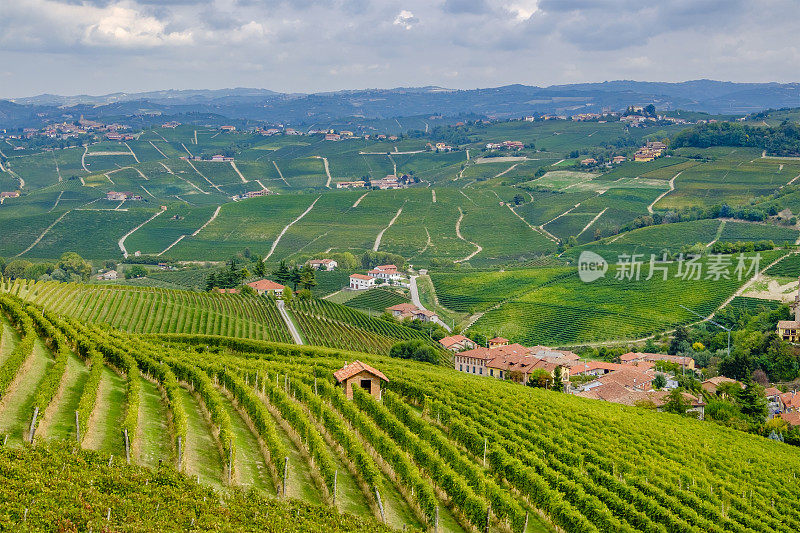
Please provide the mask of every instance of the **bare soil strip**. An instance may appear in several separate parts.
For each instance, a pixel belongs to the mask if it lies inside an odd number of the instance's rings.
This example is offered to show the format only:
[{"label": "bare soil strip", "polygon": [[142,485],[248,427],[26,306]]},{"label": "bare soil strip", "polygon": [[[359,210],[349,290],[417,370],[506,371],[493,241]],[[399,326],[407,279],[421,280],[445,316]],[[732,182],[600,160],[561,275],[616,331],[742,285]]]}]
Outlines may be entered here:
[{"label": "bare soil strip", "polygon": [[124,245],[125,240],[131,235],[139,229],[166,211],[164,210],[160,210],[148,219],[139,225],[134,228],[129,232],[122,236],[118,242],[119,247],[122,252],[124,257],[126,258],[128,257],[128,253]]},{"label": "bare soil strip", "polygon": [[243,183],[248,183],[248,181],[239,170],[234,161],[230,161],[231,165],[234,170],[238,175]]},{"label": "bare soil strip", "polygon": [[468,261],[482,251],[484,249],[479,245],[464,238],[460,231],[461,223],[464,217],[464,214],[460,206],[459,209],[459,217],[456,223],[456,234],[458,238],[467,243],[471,244],[476,247],[476,250],[467,256],[463,258],[458,260],[454,260],[454,263],[460,263]]},{"label": "bare soil strip", "polygon": [[366,192],[356,200],[352,206],[352,208],[358,207],[358,206],[363,199],[363,198],[367,196],[368,192]]},{"label": "bare soil strip", "polygon": [[69,209],[60,216],[51,224],[35,239],[33,243],[24,250],[13,257],[19,257],[26,253],[36,246],[49,231],[62,220],[65,216],[71,212]]},{"label": "bare soil strip", "polygon": [[275,249],[280,241],[282,237],[290,227],[299,221],[309,213],[317,202],[322,196],[318,196],[305,211],[292,221],[284,227],[273,243],[268,253],[263,260],[265,261],[273,254]]},{"label": "bare soil strip", "polygon": [[382,238],[384,234],[395,222],[402,212],[403,208],[404,207],[400,207],[394,217],[390,221],[388,225],[382,230],[381,230],[376,238],[373,248],[373,251],[378,251]]}]

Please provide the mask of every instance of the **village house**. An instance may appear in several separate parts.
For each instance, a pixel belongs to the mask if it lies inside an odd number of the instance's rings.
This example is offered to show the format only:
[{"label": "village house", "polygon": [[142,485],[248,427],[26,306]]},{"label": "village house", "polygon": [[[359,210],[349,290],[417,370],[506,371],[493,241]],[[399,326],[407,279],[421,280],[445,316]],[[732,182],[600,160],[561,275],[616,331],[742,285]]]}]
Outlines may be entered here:
[{"label": "village house", "polygon": [[624,156],[615,156],[611,159],[614,164],[618,164],[626,161],[628,157]]},{"label": "village house", "polygon": [[640,361],[645,361],[650,362],[663,361],[676,364],[688,370],[695,370],[695,361],[690,357],[660,354],[637,352],[629,352],[620,356],[620,361],[625,364]]},{"label": "village house", "polygon": [[7,191],[3,192],[0,192],[0,198],[18,198],[20,195],[19,191]]},{"label": "village house", "polygon": [[597,160],[593,158],[588,158],[581,160],[581,162],[580,162],[582,166],[589,166],[597,164]]},{"label": "village house", "polygon": [[213,155],[210,159],[211,162],[230,162],[234,161],[234,157],[228,157],[221,154],[215,154],[217,155]]},{"label": "village house", "polygon": [[219,288],[215,290],[221,294],[239,294],[241,290],[234,288]]},{"label": "village house", "polygon": [[493,348],[479,347],[457,353],[454,357],[454,368],[459,371],[479,375],[488,375],[486,364],[493,359],[501,355],[509,356],[522,355],[529,355],[529,349],[519,344],[507,344]]},{"label": "village house", "polygon": [[366,186],[366,182],[362,181],[344,181],[336,183],[336,188],[339,189],[359,188],[363,188]]},{"label": "village house", "polygon": [[340,137],[345,138],[350,138],[354,137],[354,133],[351,131],[346,130],[342,130],[341,132],[340,130]]},{"label": "village house", "polygon": [[778,321],[777,326],[777,333],[780,338],[790,342],[800,342],[800,278],[798,278],[798,292],[795,296],[792,306],[794,310],[794,320],[786,320]]},{"label": "village house", "polygon": [[349,278],[349,288],[353,290],[361,290],[368,289],[374,287],[375,283],[375,278],[362,274],[352,274]]},{"label": "village house", "polygon": [[[665,404],[669,401],[670,391],[659,391],[632,389],[618,382],[613,381],[601,386],[575,393],[577,396],[590,399],[601,400],[631,406],[644,406],[649,404],[654,405],[657,411],[662,411]],[[680,393],[689,405],[687,412],[697,413],[698,419],[704,419],[705,403],[700,396],[696,397],[686,392]]]},{"label": "village house", "polygon": [[512,141],[506,140],[501,143],[503,147],[504,148],[514,150],[520,150],[524,148],[524,144],[520,141]]},{"label": "village house", "polygon": [[339,141],[342,137],[338,134],[332,133],[326,133],[324,139],[327,141]]},{"label": "village house", "polygon": [[723,376],[717,376],[706,380],[702,382],[701,386],[704,391],[710,394],[717,394],[719,386],[726,383],[735,383],[742,387],[742,384],[736,380]]},{"label": "village house", "polygon": [[549,373],[551,379],[555,377],[556,370],[560,368],[562,384],[568,384],[570,373],[569,368],[552,362],[529,355],[512,355],[500,354],[486,363],[486,367],[489,373],[488,375],[497,379],[513,381],[519,383],[526,384],[532,374],[538,370],[543,370]]},{"label": "village house", "polygon": [[262,279],[246,284],[253,288],[260,296],[269,295],[281,298],[286,287],[273,281],[266,279]]},{"label": "village house", "polygon": [[341,385],[345,392],[346,397],[351,400],[353,399],[353,388],[358,386],[377,399],[381,399],[381,388],[382,382],[389,382],[388,378],[381,372],[374,368],[360,361],[356,360],[333,373],[337,383]]},{"label": "village house", "polygon": [[462,335],[455,335],[451,336],[445,337],[438,342],[447,350],[454,352],[459,352],[476,348],[477,344],[466,336]]},{"label": "village house", "polygon": [[509,346],[510,340],[500,337],[495,337],[488,340],[488,348],[493,349],[506,346]]},{"label": "village house", "polygon": [[231,125],[224,125],[219,128],[219,129],[226,132],[232,132],[236,131],[236,127]]},{"label": "village house", "polygon": [[793,412],[791,413],[780,413],[776,416],[781,419],[785,421],[791,426],[796,426],[800,425],[800,413]]},{"label": "village house", "polygon": [[333,271],[338,267],[338,262],[334,260],[325,258],[327,259],[309,260],[307,264],[312,268],[316,270]]},{"label": "village house", "polygon": [[782,412],[789,413],[800,413],[800,395],[796,395],[796,391],[791,391],[779,395],[779,401],[780,407]]}]

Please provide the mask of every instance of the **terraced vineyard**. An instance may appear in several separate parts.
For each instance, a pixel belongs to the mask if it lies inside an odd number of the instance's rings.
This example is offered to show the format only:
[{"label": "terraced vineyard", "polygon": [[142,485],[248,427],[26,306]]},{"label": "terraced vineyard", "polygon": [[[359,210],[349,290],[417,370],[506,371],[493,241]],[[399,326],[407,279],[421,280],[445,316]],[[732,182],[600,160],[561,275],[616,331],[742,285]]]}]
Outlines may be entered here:
[{"label": "terraced vineyard", "polygon": [[291,337],[273,302],[269,299],[228,294],[197,293],[140,287],[85,285],[54,282],[27,282],[19,279],[3,281],[0,289],[58,313],[67,315],[86,322],[106,323],[127,331],[142,333],[195,333],[236,336],[292,343]]},{"label": "terraced vineyard", "polygon": [[[659,266],[668,270],[654,270],[650,280],[649,259],[642,257],[638,279],[631,270],[630,277],[619,266],[612,263],[606,276],[590,283],[580,281],[575,267],[556,267],[498,272],[485,272],[434,274],[432,278],[441,304],[453,310],[480,314],[470,329],[492,336],[499,335],[526,345],[569,345],[625,339],[639,339],[696,320],[696,316],[679,306],[685,306],[704,316],[709,315],[754,274],[743,275],[754,265],[752,256],[745,257],[741,280],[735,272],[739,256],[727,256],[723,259],[729,266],[728,277],[708,278],[710,257],[698,261],[701,274],[687,277],[685,268],[679,276],[677,261]],[[784,252],[762,252],[758,268],[763,269]]]},{"label": "terraced vineyard", "polygon": [[[392,358],[312,347],[295,347],[253,340],[197,335],[143,336],[69,320],[1,294],[3,328],[1,353],[0,432],[10,436],[0,458],[13,481],[0,484],[0,501],[14,500],[4,507],[4,521],[18,524],[28,506],[28,518],[34,526],[45,520],[43,510],[59,504],[78,529],[108,527],[108,520],[149,528],[165,522],[201,528],[244,529],[238,521],[247,515],[250,529],[271,515],[282,525],[293,512],[296,526],[316,523],[319,531],[362,530],[369,523],[330,511],[331,507],[394,527],[464,531],[486,528],[497,532],[690,531],[795,531],[800,528],[799,487],[785,481],[800,473],[800,460],[793,446],[675,415],[595,401]],[[356,357],[382,370],[389,379],[379,401],[357,388],[351,402],[335,384],[331,373]],[[54,456],[62,473],[68,464],[70,476],[56,475],[53,483],[32,485],[38,473],[52,472]],[[79,507],[68,488],[75,479],[94,488]],[[66,440],[105,454],[70,451],[44,443]],[[224,493],[221,497],[175,473],[176,469]],[[158,473],[123,464],[128,461],[141,464],[164,463]],[[320,507],[276,500],[284,495],[297,497]],[[40,443],[36,448],[17,451],[24,439]],[[231,489],[238,486],[255,488],[249,496]],[[26,458],[32,458],[34,467],[20,468]],[[165,491],[167,482],[180,490]]]}]

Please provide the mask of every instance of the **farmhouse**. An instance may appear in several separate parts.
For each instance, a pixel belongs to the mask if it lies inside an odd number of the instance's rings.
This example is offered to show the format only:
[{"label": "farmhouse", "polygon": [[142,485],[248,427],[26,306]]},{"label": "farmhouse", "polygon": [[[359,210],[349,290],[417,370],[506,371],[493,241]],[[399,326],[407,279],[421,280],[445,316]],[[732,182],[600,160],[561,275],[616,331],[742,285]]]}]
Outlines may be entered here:
[{"label": "farmhouse", "polygon": [[795,390],[790,392],[784,393],[779,396],[779,400],[781,411],[791,413],[800,413],[800,396],[797,395]]},{"label": "farmhouse", "polygon": [[254,191],[250,191],[244,194],[245,199],[246,198],[253,198],[266,196],[272,194],[272,193],[269,189],[265,188],[263,189]]},{"label": "farmhouse", "polygon": [[135,194],[131,192],[122,192],[110,191],[106,193],[106,199],[113,201],[123,201],[128,200],[139,201],[143,200],[142,196]]},{"label": "farmhouse", "polygon": [[222,154],[216,154],[211,157],[210,161],[215,162],[230,162],[234,161],[234,158],[221,155]]},{"label": "farmhouse", "polygon": [[236,127],[231,125],[225,125],[220,127],[220,130],[228,132],[232,132],[236,131]]},{"label": "farmhouse", "polygon": [[353,290],[359,290],[368,289],[374,287],[375,283],[375,278],[362,274],[352,274],[349,278],[349,288]]},{"label": "farmhouse", "polygon": [[614,164],[618,164],[626,161],[628,157],[624,156],[615,156],[611,159]]},{"label": "farmhouse", "polygon": [[388,378],[382,373],[376,369],[357,360],[352,363],[334,372],[333,374],[338,383],[342,386],[348,399],[352,400],[353,396],[353,387],[360,387],[379,400],[381,396],[380,390],[381,382],[389,382]]},{"label": "farmhouse", "polygon": [[362,181],[344,181],[336,183],[336,188],[339,189],[359,188],[363,188],[366,186],[366,182]]},{"label": "farmhouse", "polygon": [[443,337],[439,342],[444,348],[450,351],[457,352],[476,348],[477,344],[466,336],[460,335],[452,335],[454,336]]},{"label": "farmhouse", "polygon": [[397,176],[393,175],[387,175],[386,177],[381,179],[375,180],[371,180],[371,186],[382,190],[391,189],[399,189],[403,187],[399,180]]},{"label": "farmhouse", "polygon": [[96,279],[108,281],[115,280],[119,277],[116,270],[109,270],[109,271],[101,273],[97,275]]},{"label": "farmhouse", "polygon": [[401,277],[395,265],[379,265],[373,269],[368,272],[369,276],[377,279],[381,279],[391,281],[399,280]]},{"label": "farmhouse", "polygon": [[262,279],[246,284],[253,288],[260,296],[270,295],[281,298],[286,287],[273,281],[266,279]]},{"label": "farmhouse", "polygon": [[332,133],[329,133],[325,134],[325,140],[328,141],[339,141],[342,137],[338,134]]},{"label": "farmhouse", "polygon": [[597,164],[597,160],[593,158],[588,158],[581,160],[581,165],[584,166],[589,166]]},{"label": "farmhouse", "polygon": [[407,318],[416,320],[420,320],[424,322],[434,322],[439,318],[434,312],[422,309],[420,309],[413,304],[409,303],[404,303],[391,306],[386,308],[386,311],[390,313],[395,317],[404,319]]},{"label": "farmhouse", "polygon": [[312,268],[316,270],[332,271],[338,267],[338,263],[334,260],[325,258],[327,259],[312,260],[308,261],[308,265]]},{"label": "farmhouse", "polygon": [[8,191],[4,192],[0,192],[0,198],[18,198],[20,194],[19,191]]}]

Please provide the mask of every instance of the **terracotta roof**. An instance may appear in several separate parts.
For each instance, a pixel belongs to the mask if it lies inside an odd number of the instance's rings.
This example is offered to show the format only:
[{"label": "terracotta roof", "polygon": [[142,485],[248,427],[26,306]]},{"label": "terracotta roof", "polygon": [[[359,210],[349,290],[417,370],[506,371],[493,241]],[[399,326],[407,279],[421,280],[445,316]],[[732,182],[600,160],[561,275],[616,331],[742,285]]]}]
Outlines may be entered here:
[{"label": "terracotta roof", "polygon": [[782,394],[780,390],[774,387],[767,387],[764,392],[766,397],[776,396],[780,396]]},{"label": "terracotta roof", "polygon": [[379,265],[375,267],[375,269],[380,271],[387,270],[397,270],[397,269],[396,265],[390,264],[386,265]]},{"label": "terracotta roof", "polygon": [[633,388],[640,389],[643,387],[648,387],[654,378],[654,375],[645,373],[634,369],[627,368],[613,371],[600,377],[596,380],[602,383],[606,383],[610,381],[614,381],[627,388]]},{"label": "terracotta roof", "polygon": [[444,347],[449,348],[455,344],[465,342],[463,341],[468,341],[473,342],[465,336],[461,335],[454,335],[452,336],[444,337],[439,341]]},{"label": "terracotta roof", "polygon": [[350,279],[351,278],[363,280],[372,280],[373,278],[363,274],[354,274],[350,275]]},{"label": "terracotta roof", "polygon": [[782,320],[777,323],[777,327],[783,329],[800,328],[800,323],[799,321],[789,320]]},{"label": "terracotta roof", "polygon": [[462,357],[466,357],[478,359],[482,359],[486,361],[490,360],[497,356],[495,350],[491,350],[487,348],[483,347],[480,347],[461,352],[455,355]]},{"label": "terracotta roof", "polygon": [[667,361],[682,365],[688,365],[694,360],[689,357],[671,355],[639,352],[629,352],[619,357],[622,362],[638,361],[642,360],[649,361]]},{"label": "terracotta roof", "polygon": [[408,303],[397,304],[386,308],[387,311],[410,312],[415,312],[419,310],[414,304]]},{"label": "terracotta roof", "polygon": [[254,282],[248,283],[248,285],[258,291],[277,290],[282,290],[286,288],[283,285],[267,279],[262,279]]},{"label": "terracotta roof", "polygon": [[739,383],[735,380],[724,376],[715,376],[717,377],[710,378],[702,382],[704,384],[711,384],[716,386],[720,385],[724,383]]},{"label": "terracotta roof", "polygon": [[376,369],[360,361],[357,360],[352,363],[343,367],[343,368],[334,372],[334,376],[339,383],[363,371],[365,371],[374,375],[387,382],[389,381],[385,375]]},{"label": "terracotta roof", "polygon": [[616,370],[629,369],[631,366],[626,365],[601,361],[589,361],[583,362],[577,361],[570,364],[572,375],[577,375],[596,370],[606,370],[610,372]]},{"label": "terracotta roof", "polygon": [[800,425],[800,413],[794,412],[792,413],[782,413],[778,414],[778,417],[786,421],[789,425],[794,426]]},{"label": "terracotta roof", "polygon": [[788,392],[780,395],[780,399],[781,401],[787,409],[796,409],[800,408],[800,395],[798,395],[793,392]]},{"label": "terracotta roof", "polygon": [[430,317],[432,316],[436,316],[435,312],[428,310],[424,310],[418,309],[413,313],[415,314],[422,315]]}]

